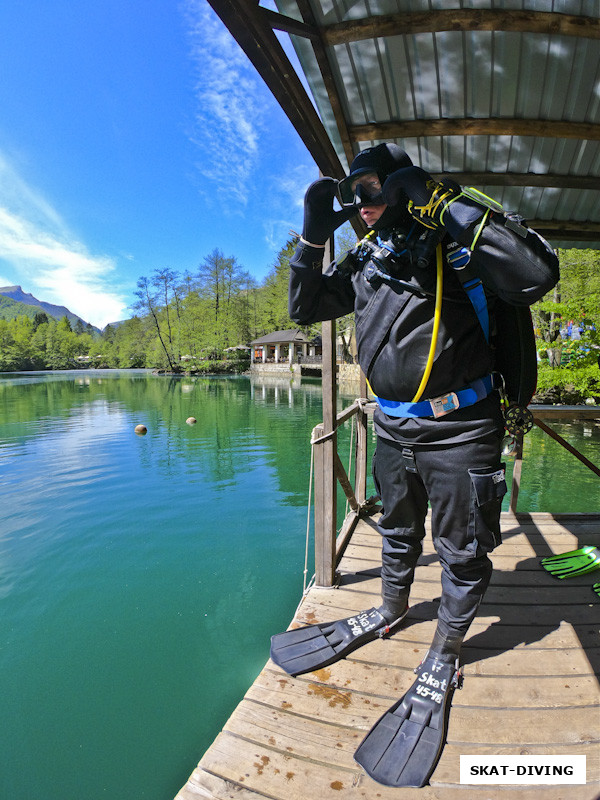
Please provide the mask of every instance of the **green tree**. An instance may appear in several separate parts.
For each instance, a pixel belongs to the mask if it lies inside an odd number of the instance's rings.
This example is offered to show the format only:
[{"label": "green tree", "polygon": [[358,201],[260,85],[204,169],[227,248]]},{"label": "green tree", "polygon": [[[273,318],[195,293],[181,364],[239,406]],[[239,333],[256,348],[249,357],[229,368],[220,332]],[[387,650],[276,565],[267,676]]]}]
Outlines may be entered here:
[{"label": "green tree", "polygon": [[247,309],[243,300],[243,295],[252,284],[252,277],[237,262],[234,257],[227,257],[218,249],[214,249],[198,267],[197,280],[198,298],[205,303],[204,307],[208,314],[208,326],[205,349],[210,357],[215,358],[221,357],[226,347],[238,344],[238,333],[244,326],[243,319]]},{"label": "green tree", "polygon": [[156,270],[151,281],[143,275],[138,281],[136,295],[138,299],[133,308],[143,314],[149,315],[152,319],[160,347],[155,356],[158,361],[165,360],[169,370],[176,372],[180,370],[179,355],[175,353],[175,345],[171,320],[172,316],[171,297],[177,274],[169,270]]},{"label": "green tree", "polygon": [[5,371],[11,371],[15,369],[14,354],[14,339],[9,321],[0,318],[0,370]]},{"label": "green tree", "polygon": [[49,320],[47,314],[42,311],[36,313],[34,317],[33,322],[34,332],[41,324],[47,324]]},{"label": "green tree", "polygon": [[562,249],[558,251],[561,273],[561,277],[551,296],[548,295],[532,307],[538,341],[538,348],[551,367],[556,368],[562,364],[573,369],[597,363],[598,356],[600,321],[600,254],[597,250],[572,248],[567,250]]},{"label": "green tree", "polygon": [[290,267],[290,263],[299,239],[295,237],[286,242],[277,255],[274,263],[267,275],[260,290],[260,299],[259,303],[260,313],[257,334],[261,334],[276,330],[286,330],[297,326],[290,318],[288,312],[288,291]]}]

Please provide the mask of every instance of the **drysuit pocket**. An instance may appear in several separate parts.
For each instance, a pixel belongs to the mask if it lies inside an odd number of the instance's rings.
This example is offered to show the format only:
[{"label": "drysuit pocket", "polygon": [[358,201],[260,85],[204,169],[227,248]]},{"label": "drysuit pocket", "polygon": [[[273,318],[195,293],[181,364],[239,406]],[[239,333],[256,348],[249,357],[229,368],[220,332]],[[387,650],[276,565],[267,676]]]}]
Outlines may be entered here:
[{"label": "drysuit pocket", "polygon": [[468,469],[471,480],[471,501],[469,527],[473,543],[477,554],[490,552],[501,543],[500,516],[502,500],[507,491],[505,476],[505,466],[503,463],[500,469],[491,471],[487,469]]}]

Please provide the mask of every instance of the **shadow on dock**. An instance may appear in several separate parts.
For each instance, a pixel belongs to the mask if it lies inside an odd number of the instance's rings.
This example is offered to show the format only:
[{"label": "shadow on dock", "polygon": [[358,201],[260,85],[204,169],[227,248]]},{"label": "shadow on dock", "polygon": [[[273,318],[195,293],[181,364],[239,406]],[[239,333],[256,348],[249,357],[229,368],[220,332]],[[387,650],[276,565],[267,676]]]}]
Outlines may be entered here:
[{"label": "shadow on dock", "polygon": [[[543,570],[538,559],[588,544],[600,545],[600,515],[503,514],[503,543],[492,555],[495,567],[492,581],[463,647],[464,688],[455,695],[445,750],[428,787],[421,789],[393,789],[374,783],[353,761],[354,750],[375,721],[414,682],[413,670],[425,654],[435,629],[440,588],[440,566],[428,535],[411,596],[411,610],[404,626],[389,638],[371,642],[341,662],[293,679],[269,661],[175,800],[206,798],[251,800],[259,797],[312,800],[355,797],[364,800],[494,800],[498,799],[595,800],[600,796],[600,721],[598,678],[600,670],[600,601],[591,589],[595,574],[559,581]],[[359,522],[340,565],[338,588],[312,588],[291,626],[339,618],[379,603],[380,538],[371,519]],[[587,759],[587,785],[475,786],[459,784],[460,755],[585,755]]]}]

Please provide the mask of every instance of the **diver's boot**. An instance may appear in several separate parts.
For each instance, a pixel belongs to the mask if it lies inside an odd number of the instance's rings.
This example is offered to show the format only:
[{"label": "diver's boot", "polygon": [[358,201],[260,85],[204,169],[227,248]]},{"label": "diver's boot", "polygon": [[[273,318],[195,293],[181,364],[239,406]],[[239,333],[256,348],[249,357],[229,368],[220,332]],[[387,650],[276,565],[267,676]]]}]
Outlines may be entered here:
[{"label": "diver's boot", "polygon": [[319,669],[337,661],[364,644],[377,638],[382,638],[391,632],[402,621],[408,610],[408,591],[403,599],[394,598],[394,602],[385,602],[378,608],[373,608],[356,613],[347,618],[326,623],[322,623],[289,630],[275,635],[271,639],[271,660],[293,677],[294,676]]},{"label": "diver's boot", "polygon": [[451,632],[445,632],[440,629],[440,625],[438,625],[427,655],[433,655],[441,660],[447,661],[453,663],[458,663],[461,649],[465,633]]},{"label": "diver's boot", "polygon": [[378,607],[378,611],[383,615],[390,624],[396,624],[396,622],[404,618],[409,608],[408,603],[409,593],[409,589],[405,589],[398,595],[388,595],[382,594],[382,604]]}]

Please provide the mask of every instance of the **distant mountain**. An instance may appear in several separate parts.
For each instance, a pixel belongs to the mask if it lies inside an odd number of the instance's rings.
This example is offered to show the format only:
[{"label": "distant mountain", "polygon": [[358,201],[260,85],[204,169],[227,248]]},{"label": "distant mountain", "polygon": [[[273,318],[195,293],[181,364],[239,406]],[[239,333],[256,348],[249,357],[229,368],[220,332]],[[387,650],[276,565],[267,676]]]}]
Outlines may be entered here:
[{"label": "distant mountain", "polygon": [[126,322],[130,320],[126,319],[124,320],[117,321],[115,322],[111,322],[104,326],[103,330],[108,327],[110,327],[113,329],[118,327],[122,325]]},{"label": "distant mountain", "polygon": [[[25,293],[21,286],[14,286],[0,287],[0,318],[9,319],[22,315],[32,318],[41,311],[45,312],[49,317],[60,319],[65,315],[74,326],[79,319],[85,327],[88,323],[65,307],[56,305],[39,300],[29,293]],[[92,326],[96,332],[100,330]]]},{"label": "distant mountain", "polygon": [[0,294],[0,319],[4,319],[9,320],[14,319],[20,316],[25,316],[33,319],[36,313],[41,312],[39,307],[30,306],[20,302],[15,301],[8,297]]}]

